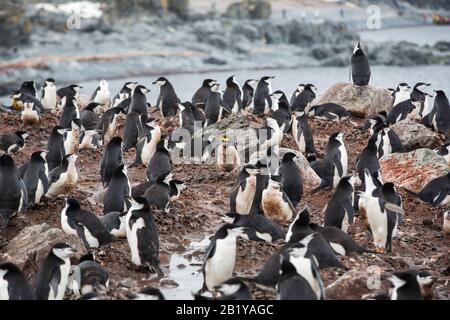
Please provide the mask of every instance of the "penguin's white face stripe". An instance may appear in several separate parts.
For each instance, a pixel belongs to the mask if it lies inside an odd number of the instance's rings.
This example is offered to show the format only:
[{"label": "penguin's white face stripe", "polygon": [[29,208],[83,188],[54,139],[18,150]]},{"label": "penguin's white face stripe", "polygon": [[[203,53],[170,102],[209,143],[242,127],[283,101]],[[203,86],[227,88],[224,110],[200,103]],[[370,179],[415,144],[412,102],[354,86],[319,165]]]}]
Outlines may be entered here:
[{"label": "penguin's white face stripe", "polygon": [[251,80],[247,82],[251,87],[253,87],[259,82],[256,80]]},{"label": "penguin's white face stripe", "polygon": [[256,232],[256,236],[261,239],[269,243],[273,242],[272,241],[272,236],[268,233],[261,233],[257,231]]},{"label": "penguin's white face stripe", "polygon": [[8,283],[4,278],[8,271],[3,269],[0,269],[0,300],[9,300]]},{"label": "penguin's white face stripe", "polygon": [[166,84],[166,81],[162,80],[158,80],[160,81],[156,81],[156,85],[157,84],[160,86],[162,86]]},{"label": "penguin's white face stripe", "polygon": [[334,251],[338,254],[342,256],[344,256],[346,255],[346,251],[345,249],[341,244],[337,243],[329,242],[331,247],[332,247],[333,251]]},{"label": "penguin's white face stripe", "polygon": [[55,255],[60,258],[64,260],[69,258],[73,255],[74,251],[72,248],[66,247],[68,248],[53,248],[52,250]]},{"label": "penguin's white face stripe", "polygon": [[420,275],[416,275],[418,276],[416,277],[417,281],[421,286],[424,285],[428,285],[432,283],[433,281],[433,280],[432,276],[421,277]]},{"label": "penguin's white face stripe", "polygon": [[226,296],[235,294],[240,288],[242,286],[239,284],[223,284],[217,287],[218,292],[219,291],[223,293],[222,294]]}]

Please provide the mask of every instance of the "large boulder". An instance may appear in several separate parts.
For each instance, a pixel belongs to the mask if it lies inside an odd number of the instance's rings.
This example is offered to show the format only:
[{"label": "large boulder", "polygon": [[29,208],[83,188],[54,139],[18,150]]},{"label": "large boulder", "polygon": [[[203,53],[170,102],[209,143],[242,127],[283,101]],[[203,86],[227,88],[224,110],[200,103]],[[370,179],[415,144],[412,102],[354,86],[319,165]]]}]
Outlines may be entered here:
[{"label": "large boulder", "polygon": [[383,180],[386,182],[391,182],[398,186],[417,193],[429,182],[434,179],[448,173],[450,169],[444,157],[437,155],[433,150],[422,148],[406,153],[396,153],[383,156],[380,160],[381,171]]},{"label": "large boulder", "polygon": [[25,4],[21,1],[3,1],[0,7],[0,47],[8,48],[28,42],[32,27],[29,19],[26,15]]},{"label": "large boulder", "polygon": [[391,129],[398,135],[404,146],[407,150],[413,150],[419,148],[436,148],[439,144],[439,140],[437,135],[431,130],[425,126],[421,124],[408,119],[400,121],[391,126]]},{"label": "large boulder", "polygon": [[345,273],[335,281],[326,287],[326,299],[339,300],[343,299],[348,300],[358,300],[369,295],[377,293],[375,290],[387,289],[386,284],[381,281],[380,276],[375,272],[371,272],[370,269],[366,270],[358,270],[354,269]]},{"label": "large boulder", "polygon": [[321,182],[321,178],[317,174],[311,167],[305,156],[301,152],[297,150],[285,148],[280,148],[279,152],[280,154],[280,159],[282,159],[283,155],[288,152],[292,152],[298,156],[296,163],[300,170],[303,180],[304,187],[307,189],[314,189],[319,186]]},{"label": "large boulder", "polygon": [[313,103],[313,105],[318,105],[326,103],[336,103],[344,107],[352,113],[358,116],[365,117],[382,111],[386,111],[390,108],[391,102],[391,94],[387,89],[368,86],[356,86],[351,83],[336,83],[319,96]]},{"label": "large boulder", "polygon": [[76,257],[80,257],[85,251],[82,241],[76,236],[65,234],[61,229],[55,228],[51,228],[49,224],[43,223],[44,224],[30,226],[25,228],[14,238],[10,242],[6,248],[6,259],[14,263],[27,274],[32,274],[36,272],[35,267],[39,267],[49,252],[51,246],[59,242],[65,242],[69,244],[77,250]]}]

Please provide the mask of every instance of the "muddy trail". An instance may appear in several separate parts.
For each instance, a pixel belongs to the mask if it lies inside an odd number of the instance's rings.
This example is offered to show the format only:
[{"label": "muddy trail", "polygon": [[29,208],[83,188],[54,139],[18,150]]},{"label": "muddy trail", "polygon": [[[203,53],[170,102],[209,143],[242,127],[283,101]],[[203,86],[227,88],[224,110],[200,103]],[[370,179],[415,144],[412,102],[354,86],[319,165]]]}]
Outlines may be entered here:
[{"label": "muddy trail", "polygon": [[[160,279],[144,270],[136,268],[130,261],[130,251],[126,239],[104,247],[96,258],[110,273],[110,284],[107,294],[108,298],[126,298],[146,286],[160,287],[167,299],[192,299],[191,293],[201,289],[203,278],[199,272],[210,237],[223,223],[229,208],[229,192],[239,172],[222,173],[214,165],[174,164],[174,178],[188,181],[187,186],[177,201],[173,202],[169,213],[155,212],[160,238],[160,259],[165,275]],[[435,278],[434,299],[450,299],[450,237],[441,230],[444,208],[435,208],[418,200],[401,189],[406,213],[406,221],[399,229],[402,235],[393,241],[393,251],[383,255],[368,253],[359,256],[341,257],[341,262],[351,271],[328,269],[321,272],[326,287],[348,272],[364,272],[377,269],[382,274],[412,268],[430,271]],[[330,134],[339,131],[345,132],[345,141],[349,156],[349,172],[354,169],[357,157],[366,144],[369,135],[360,128],[364,121],[355,119],[341,123],[334,123],[310,119],[317,149],[321,158]],[[77,163],[79,178],[77,190],[71,195],[80,201],[83,207],[97,214],[102,215],[102,203],[96,203],[96,195],[102,188],[99,172],[101,151],[80,151]],[[45,222],[60,229],[60,213],[64,206],[64,200],[44,199],[44,204],[29,208],[25,214],[12,220],[6,232],[0,235],[0,261],[8,242],[27,226]],[[246,277],[256,275],[263,265],[283,243],[269,244],[238,239],[238,247],[235,274]],[[24,128],[30,133],[24,149],[13,157],[17,166],[28,160],[32,152],[46,149],[47,140],[53,126],[57,124],[57,117],[46,113],[40,126]],[[349,280],[338,292],[327,295],[331,299],[361,299],[362,295],[386,292],[387,281],[383,278],[381,288],[369,290],[365,282]],[[323,223],[322,210],[331,196],[331,191],[320,191],[314,195],[307,188],[297,210],[307,204],[312,209],[312,221]],[[372,237],[357,218],[348,231],[358,243],[369,249],[373,249]],[[0,134],[15,131],[20,125],[20,114],[0,114]],[[145,181],[145,166],[128,168],[131,186]],[[266,299],[276,298],[275,292],[261,289],[251,285],[255,298]],[[177,126],[178,117],[168,120],[160,120],[160,126],[167,135]],[[294,140],[290,136],[283,139],[282,146],[297,149]],[[125,165],[134,162],[135,150],[124,153]],[[248,118],[253,128],[261,126],[263,119]],[[158,120],[159,114],[154,110],[150,115]]]}]

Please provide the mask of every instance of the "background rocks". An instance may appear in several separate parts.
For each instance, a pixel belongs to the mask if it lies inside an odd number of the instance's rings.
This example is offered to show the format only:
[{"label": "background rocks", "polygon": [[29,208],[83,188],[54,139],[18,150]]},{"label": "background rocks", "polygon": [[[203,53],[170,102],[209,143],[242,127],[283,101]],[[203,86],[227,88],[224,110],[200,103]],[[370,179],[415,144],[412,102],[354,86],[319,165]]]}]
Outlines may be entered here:
[{"label": "background rocks", "polygon": [[379,112],[388,110],[391,103],[391,94],[387,89],[368,86],[360,87],[354,85],[350,83],[337,83],[329,88],[314,101],[314,105],[318,105],[331,102],[336,103],[346,108],[350,112],[361,117],[365,117]]},{"label": "background rocks", "polygon": [[382,175],[384,182],[392,182],[398,187],[402,187],[408,190],[418,193],[431,180],[444,175],[450,171],[450,169],[444,157],[438,155],[432,150],[423,148],[407,153],[396,153],[383,156],[380,160],[380,164]]},{"label": "background rocks", "polygon": [[396,123],[390,127],[399,137],[407,151],[410,151],[419,148],[429,148],[431,149],[437,147],[439,144],[439,138],[435,133],[425,126],[421,124],[408,119],[406,119]]}]

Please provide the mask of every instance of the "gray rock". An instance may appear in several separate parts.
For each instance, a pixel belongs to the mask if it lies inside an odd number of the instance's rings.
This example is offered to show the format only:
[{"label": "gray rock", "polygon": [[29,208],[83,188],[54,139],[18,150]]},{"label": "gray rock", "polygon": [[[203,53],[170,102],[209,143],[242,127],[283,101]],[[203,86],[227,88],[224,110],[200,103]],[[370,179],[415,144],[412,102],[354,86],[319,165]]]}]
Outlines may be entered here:
[{"label": "gray rock", "polygon": [[419,148],[434,148],[439,145],[439,141],[438,137],[435,133],[425,126],[421,124],[408,119],[406,119],[396,123],[390,127],[399,137],[406,149],[410,151]]},{"label": "gray rock", "polygon": [[317,105],[332,102],[341,105],[354,114],[363,117],[365,117],[379,112],[388,110],[391,104],[391,94],[387,89],[368,86],[359,87],[354,85],[351,83],[336,83],[319,96],[314,102],[314,105]]},{"label": "gray rock", "polygon": [[383,156],[380,160],[380,164],[382,176],[384,182],[392,182],[398,187],[402,187],[406,189],[418,193],[429,182],[434,179],[448,173],[450,169],[444,157],[437,155],[433,150],[422,148],[406,153],[396,153]]},{"label": "gray rock", "polygon": [[32,28],[30,21],[26,14],[24,3],[23,1],[3,1],[0,10],[0,47],[4,47],[6,48],[26,43],[29,39]]},{"label": "gray rock", "polygon": [[229,5],[224,16],[237,19],[269,19],[271,12],[271,6],[269,1],[263,0],[245,0],[233,3]]},{"label": "gray rock", "polygon": [[450,42],[446,41],[437,41],[433,47],[434,49],[439,51],[442,52],[446,52],[450,51]]},{"label": "gray rock", "polygon": [[[372,286],[371,279],[376,275],[366,271],[353,269],[345,273],[334,282],[326,287],[326,298],[333,300],[339,300],[343,299],[348,300],[359,300],[365,295],[372,292],[372,289],[379,289],[375,282],[373,283],[376,288],[368,288]],[[379,284],[381,287],[381,280]]]},{"label": "gray rock", "polygon": [[6,253],[11,262],[15,263],[21,270],[28,274],[36,272],[35,266],[39,267],[47,255],[51,246],[59,242],[65,242],[69,244],[77,250],[75,257],[81,257],[85,252],[84,246],[81,240],[75,236],[66,234],[60,229],[56,228],[52,228],[46,223],[31,226],[23,229],[16,237],[11,240],[6,248]]}]

